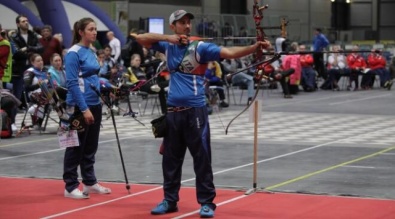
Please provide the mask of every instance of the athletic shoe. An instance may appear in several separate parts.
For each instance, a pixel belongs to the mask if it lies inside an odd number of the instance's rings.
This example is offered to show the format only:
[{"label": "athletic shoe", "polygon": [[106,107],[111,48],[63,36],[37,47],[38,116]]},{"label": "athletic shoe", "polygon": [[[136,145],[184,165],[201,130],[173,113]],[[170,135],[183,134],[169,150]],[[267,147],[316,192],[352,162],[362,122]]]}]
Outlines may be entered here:
[{"label": "athletic shoe", "polygon": [[15,124],[14,122],[12,125],[11,123],[11,128],[13,132],[16,132],[18,129],[16,125]]},{"label": "athletic shoe", "polygon": [[207,205],[202,205],[202,206],[199,213],[201,218],[213,218],[214,216],[214,210],[212,209]]},{"label": "athletic shoe", "polygon": [[75,189],[71,192],[69,193],[66,189],[64,192],[64,196],[68,198],[79,199],[87,199],[89,198],[89,194],[81,192],[77,187],[76,189]]},{"label": "athletic shoe", "polygon": [[152,86],[151,87],[150,89],[155,92],[158,92],[162,89],[156,84]]},{"label": "athletic shoe", "polygon": [[177,204],[175,203],[171,203],[166,200],[163,200],[162,202],[158,204],[155,208],[151,210],[151,214],[154,215],[159,215],[168,213],[177,212],[178,210]]},{"label": "athletic shoe", "polygon": [[89,193],[106,194],[110,194],[112,189],[101,186],[99,183],[97,183],[91,186],[84,185],[83,188],[84,193],[89,194]]}]

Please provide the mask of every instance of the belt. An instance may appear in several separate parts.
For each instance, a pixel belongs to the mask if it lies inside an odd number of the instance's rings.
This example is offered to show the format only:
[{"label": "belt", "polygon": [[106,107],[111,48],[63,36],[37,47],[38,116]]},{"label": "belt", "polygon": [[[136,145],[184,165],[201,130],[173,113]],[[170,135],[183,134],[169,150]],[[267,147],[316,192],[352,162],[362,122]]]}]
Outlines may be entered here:
[{"label": "belt", "polygon": [[168,107],[167,110],[167,112],[176,112],[188,110],[192,108],[193,107]]}]

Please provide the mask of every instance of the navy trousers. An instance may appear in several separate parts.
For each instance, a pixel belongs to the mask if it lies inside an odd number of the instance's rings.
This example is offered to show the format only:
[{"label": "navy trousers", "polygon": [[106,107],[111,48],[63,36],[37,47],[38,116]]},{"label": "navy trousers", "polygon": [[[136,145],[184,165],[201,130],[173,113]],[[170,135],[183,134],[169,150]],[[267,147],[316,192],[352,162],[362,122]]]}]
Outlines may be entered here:
[{"label": "navy trousers", "polygon": [[179,201],[179,192],[181,184],[182,167],[187,147],[193,158],[194,171],[196,176],[196,188],[197,200],[199,204],[210,204],[215,210],[215,205],[213,201],[216,195],[215,187],[213,181],[213,175],[211,163],[211,153],[210,132],[207,109],[204,105],[204,107],[192,108],[186,110],[175,112],[168,112],[166,118],[168,129],[167,136],[164,137],[164,151],[162,165],[164,180],[164,196],[167,201],[175,203]]},{"label": "navy trousers", "polygon": [[77,169],[79,165],[82,177],[82,183],[89,186],[97,183],[97,181],[94,170],[95,157],[98,147],[98,142],[99,138],[100,128],[102,117],[102,105],[97,105],[95,106],[89,106],[89,108],[94,117],[94,124],[86,126],[84,131],[78,133],[80,145],[76,147],[70,147],[66,149],[64,159],[64,168],[63,179],[65,183],[65,187],[68,192],[72,192],[76,187],[77,189],[79,185]]}]

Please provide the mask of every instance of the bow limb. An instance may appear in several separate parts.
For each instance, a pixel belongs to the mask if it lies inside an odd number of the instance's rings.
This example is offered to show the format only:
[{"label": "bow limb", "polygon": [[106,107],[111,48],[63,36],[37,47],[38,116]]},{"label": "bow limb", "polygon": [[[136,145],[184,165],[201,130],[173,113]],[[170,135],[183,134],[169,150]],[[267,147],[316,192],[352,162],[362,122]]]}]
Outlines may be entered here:
[{"label": "bow limb", "polygon": [[[248,110],[257,97],[259,92],[259,86],[258,86],[253,97],[252,98],[251,102],[248,104],[246,108],[245,108],[230,121],[227,126],[225,130],[225,134],[227,134],[231,124],[241,115]],[[264,68],[264,67],[274,62],[280,58],[281,56],[276,54],[276,55],[269,59],[263,61],[258,64],[262,66],[263,70]],[[261,81],[264,76],[263,72],[262,73],[258,75]]]},{"label": "bow limb", "polygon": [[[263,10],[268,8],[268,5],[262,6],[262,7],[258,5],[258,0],[254,0],[253,9],[253,13],[252,13],[255,25],[256,33],[256,38],[257,42],[261,42],[265,40],[266,34],[265,35],[262,25],[261,27],[261,22],[263,18]],[[263,73],[264,67],[266,64],[264,63],[271,63],[272,58],[268,61],[263,61],[262,63],[263,56],[262,45],[261,45],[257,47],[255,54],[255,62],[260,64],[255,64],[256,70],[254,74],[254,80],[259,81],[261,81],[264,75]],[[225,130],[226,135],[227,133],[229,128],[233,121],[239,117],[242,114],[248,110],[251,105],[252,102],[256,99],[259,92],[259,86],[258,86],[255,93],[247,107],[242,110],[239,114],[230,121]]]}]

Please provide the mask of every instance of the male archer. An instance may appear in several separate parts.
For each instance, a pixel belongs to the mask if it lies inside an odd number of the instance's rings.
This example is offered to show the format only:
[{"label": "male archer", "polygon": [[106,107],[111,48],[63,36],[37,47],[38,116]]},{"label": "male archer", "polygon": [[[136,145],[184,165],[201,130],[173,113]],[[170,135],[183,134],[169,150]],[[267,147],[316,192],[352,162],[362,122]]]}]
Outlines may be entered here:
[{"label": "male archer", "polygon": [[170,15],[169,20],[170,29],[175,33],[171,35],[167,35],[151,33],[141,34],[135,36],[138,42],[144,46],[163,53],[167,55],[167,65],[170,72],[170,79],[167,102],[168,112],[166,116],[167,127],[167,133],[164,139],[164,146],[162,166],[164,181],[163,185],[164,193],[164,200],[151,210],[151,214],[158,215],[178,211],[179,192],[181,184],[181,178],[182,166],[187,148],[189,149],[194,161],[194,168],[196,179],[197,201],[201,206],[200,217],[214,217],[214,212],[216,208],[214,201],[216,194],[211,163],[211,152],[210,131],[205,96],[205,80],[204,76],[208,61],[218,61],[222,58],[231,59],[242,57],[271,45],[268,41],[259,41],[252,45],[232,47],[220,47],[215,44],[198,41],[189,41],[187,36],[191,33],[192,27],[191,19],[194,19],[194,15],[183,10],[177,10]]}]

